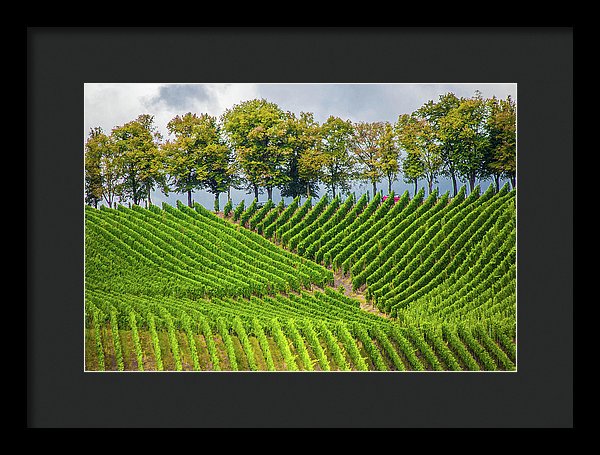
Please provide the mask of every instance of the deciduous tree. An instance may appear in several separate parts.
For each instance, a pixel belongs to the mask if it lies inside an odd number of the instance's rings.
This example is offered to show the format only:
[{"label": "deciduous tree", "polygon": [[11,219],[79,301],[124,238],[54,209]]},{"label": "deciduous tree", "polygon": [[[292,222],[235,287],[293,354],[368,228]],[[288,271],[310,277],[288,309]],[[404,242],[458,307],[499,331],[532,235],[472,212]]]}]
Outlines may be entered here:
[{"label": "deciduous tree", "polygon": [[436,142],[436,138],[435,133],[431,125],[426,119],[419,117],[418,112],[416,112],[411,115],[404,114],[399,117],[397,124],[397,131],[398,141],[407,154],[404,164],[404,172],[406,176],[415,182],[420,178],[425,178],[428,184],[429,194],[433,189],[433,183],[437,181],[442,165],[442,159],[439,146]]},{"label": "deciduous tree", "polygon": [[150,193],[157,184],[164,184],[163,160],[157,142],[161,137],[153,125],[153,116],[144,113],[135,120],[113,129],[111,135],[114,145],[122,163],[123,177],[121,193],[123,197],[132,199],[134,204],[138,205],[144,198],[151,204]]},{"label": "deciduous tree", "polygon": [[384,122],[358,122],[353,125],[353,134],[351,150],[354,160],[357,164],[356,175],[359,180],[370,182],[372,184],[373,196],[377,193],[376,183],[383,177],[382,162],[382,156],[380,147],[380,143],[384,130]]},{"label": "deciduous tree", "polygon": [[343,192],[348,192],[350,189],[350,184],[355,175],[355,162],[349,151],[351,144],[353,132],[353,126],[350,120],[345,121],[336,116],[330,116],[327,120],[321,127],[321,134],[320,150],[322,154],[322,160],[323,164],[322,173],[322,180],[332,192],[332,197],[336,197],[336,188],[338,188]]},{"label": "deciduous tree", "polygon": [[496,189],[500,189],[500,179],[504,177],[510,179],[513,189],[516,185],[516,104],[509,95],[505,101],[494,97],[488,101],[489,109],[489,116],[487,120],[487,130],[489,137],[489,154],[486,160],[486,165],[495,182]]},{"label": "deciduous tree", "polygon": [[439,146],[439,149],[443,164],[442,167],[442,175],[450,177],[452,181],[454,197],[458,192],[458,174],[457,167],[459,148],[459,130],[456,123],[446,121],[446,116],[460,105],[460,99],[453,93],[449,92],[440,96],[437,102],[429,101],[417,110],[418,115],[428,121],[435,134],[435,139]]},{"label": "deciduous tree", "polygon": [[122,187],[123,169],[122,158],[114,144],[111,136],[107,136],[100,127],[91,129],[85,148],[85,172],[86,200],[97,208],[97,203],[104,200],[109,207],[113,207],[116,202],[116,198],[122,194]]},{"label": "deciduous tree", "polygon": [[85,145],[84,160],[84,170],[85,202],[88,204],[97,208],[98,203],[102,201],[103,194],[101,161],[102,163],[103,150],[106,150],[107,146],[108,137],[104,135],[101,128],[97,127],[91,129]]},{"label": "deciduous tree", "polygon": [[396,140],[392,124],[388,122],[384,122],[384,128],[378,144],[380,155],[380,165],[382,173],[386,177],[388,184],[388,194],[392,192],[392,183],[395,181],[400,170],[399,149]]},{"label": "deciduous tree", "polygon": [[221,118],[224,130],[228,140],[235,152],[239,164],[257,199],[261,188],[265,188],[271,201],[273,188],[280,186],[286,183],[290,179],[286,173],[287,151],[285,144],[285,128],[281,128],[281,123],[285,121],[285,113],[275,104],[263,99],[255,99],[240,103],[225,111]]},{"label": "deciduous tree", "polygon": [[[280,187],[282,196],[294,198],[298,196],[318,196],[318,184],[320,177],[320,166],[316,167],[312,166],[310,162],[320,139],[320,128],[312,113],[301,112],[299,118],[290,112],[286,112],[286,119],[281,125],[285,137],[284,146],[287,150],[287,161],[285,170],[289,180]],[[304,162],[304,168],[300,163]]]},{"label": "deciduous tree", "polygon": [[190,112],[182,116],[177,116],[170,121],[167,126],[168,131],[174,136],[174,140],[167,140],[163,146],[167,171],[174,191],[178,193],[187,193],[188,199],[188,206],[192,206],[192,192],[206,187],[214,193],[218,191],[217,195],[227,190],[227,182],[220,176],[228,174],[227,166],[222,163],[224,159],[227,163],[229,157],[227,148],[221,141],[215,117],[205,114],[197,115]]},{"label": "deciduous tree", "polygon": [[456,169],[460,177],[469,183],[470,191],[473,191],[477,179],[487,177],[486,158],[488,154],[489,140],[486,126],[488,114],[487,104],[478,90],[472,98],[461,98],[460,103],[457,107],[449,111],[444,120],[446,127],[456,132],[456,140],[455,145],[457,153],[455,159]]}]

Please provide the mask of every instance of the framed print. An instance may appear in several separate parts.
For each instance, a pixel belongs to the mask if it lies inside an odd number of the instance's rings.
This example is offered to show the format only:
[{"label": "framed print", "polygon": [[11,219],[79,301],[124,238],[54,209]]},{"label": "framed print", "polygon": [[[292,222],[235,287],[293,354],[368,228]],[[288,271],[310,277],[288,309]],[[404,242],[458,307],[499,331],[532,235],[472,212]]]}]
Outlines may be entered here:
[{"label": "framed print", "polygon": [[370,428],[569,427],[573,425],[572,172],[573,144],[573,51],[572,28],[196,28],[29,28],[28,35],[28,427],[251,427]]}]

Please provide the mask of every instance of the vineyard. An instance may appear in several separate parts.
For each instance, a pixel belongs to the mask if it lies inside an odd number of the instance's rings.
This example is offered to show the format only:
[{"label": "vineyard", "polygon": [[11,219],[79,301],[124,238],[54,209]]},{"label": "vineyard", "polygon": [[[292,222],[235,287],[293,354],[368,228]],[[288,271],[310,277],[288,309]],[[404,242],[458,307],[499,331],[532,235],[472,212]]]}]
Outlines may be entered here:
[{"label": "vineyard", "polygon": [[506,186],[497,191],[491,186],[483,193],[478,186],[467,196],[464,186],[454,198],[434,191],[426,197],[423,190],[410,198],[407,192],[399,197],[355,196],[301,200],[297,197],[288,206],[280,203],[226,205],[218,215],[200,205],[123,206],[114,209],[85,207],[85,365],[86,371],[516,371],[516,225],[515,192]]}]

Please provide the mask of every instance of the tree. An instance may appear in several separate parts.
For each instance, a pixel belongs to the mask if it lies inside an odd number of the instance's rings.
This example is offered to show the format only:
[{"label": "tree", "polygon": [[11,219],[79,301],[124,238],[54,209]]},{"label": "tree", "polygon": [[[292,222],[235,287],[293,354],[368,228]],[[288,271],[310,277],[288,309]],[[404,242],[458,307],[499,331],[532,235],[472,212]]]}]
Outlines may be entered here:
[{"label": "tree", "polygon": [[396,126],[397,130],[398,141],[407,154],[404,165],[404,171],[406,176],[415,182],[415,192],[418,178],[425,178],[428,183],[429,194],[431,194],[433,187],[433,183],[436,182],[442,166],[442,159],[439,146],[436,142],[436,136],[432,126],[426,119],[419,117],[417,111],[410,115],[406,114],[400,115]]},{"label": "tree", "polygon": [[228,147],[232,155],[232,160],[230,164],[229,171],[230,172],[228,180],[227,190],[227,200],[231,202],[231,188],[235,189],[240,190],[248,188],[248,183],[244,177],[241,167],[237,161],[235,155],[229,146]]},{"label": "tree", "polygon": [[200,153],[200,160],[197,177],[203,187],[209,192],[213,194],[215,199],[215,207],[219,207],[219,194],[228,191],[235,178],[235,168],[233,165],[233,156],[229,147],[222,143],[208,144]]},{"label": "tree", "polygon": [[417,110],[418,115],[428,121],[435,133],[435,140],[439,145],[439,149],[442,160],[442,174],[451,178],[453,186],[454,197],[458,192],[458,171],[457,171],[459,131],[454,123],[447,121],[446,117],[451,111],[459,106],[460,101],[455,94],[449,92],[440,96],[438,102],[430,101]]},{"label": "tree", "polygon": [[101,161],[107,147],[108,136],[104,135],[101,128],[97,127],[90,130],[89,137],[85,144],[84,163],[84,169],[85,203],[93,206],[97,208],[98,203],[101,202],[103,195]]},{"label": "tree", "polygon": [[98,202],[103,199],[109,207],[113,207],[116,202],[116,198],[122,194],[122,181],[123,171],[122,158],[114,144],[112,137],[106,135],[100,127],[91,129],[85,148],[85,166],[86,200],[91,203],[96,207]]},{"label": "tree", "polygon": [[163,193],[168,194],[167,175],[165,171],[165,158],[160,146],[163,139],[161,134],[158,129],[154,124],[154,116],[147,114],[142,114],[135,120],[153,137],[152,142],[149,142],[143,158],[139,161],[140,167],[140,180],[145,189],[147,200],[147,206],[152,205],[151,193],[157,186]]},{"label": "tree", "polygon": [[[281,125],[285,135],[285,144],[287,159],[285,170],[289,180],[280,187],[282,196],[295,198],[302,195],[311,196],[318,196],[318,184],[320,176],[320,167],[315,168],[307,161],[314,157],[313,153],[320,139],[320,131],[319,124],[315,121],[312,113],[301,112],[298,118],[292,113],[287,111],[285,120]],[[300,163],[303,162],[304,168]]]},{"label": "tree", "polygon": [[487,104],[477,90],[473,98],[461,98],[458,106],[448,112],[445,118],[446,126],[455,132],[456,162],[456,169],[460,177],[469,182],[470,192],[474,189],[476,179],[487,177],[486,159],[488,155],[489,139],[486,126],[488,113]]},{"label": "tree", "polygon": [[388,122],[384,122],[384,128],[378,142],[378,146],[380,154],[380,165],[381,171],[388,181],[388,194],[392,193],[392,182],[396,179],[397,175],[400,170],[399,153],[399,149],[396,140],[392,124]]},{"label": "tree", "polygon": [[118,154],[122,161],[123,178],[121,195],[126,198],[131,198],[136,206],[145,198],[151,204],[150,193],[158,183],[164,188],[165,184],[165,176],[163,172],[163,158],[156,141],[160,140],[160,135],[153,126],[153,116],[144,113],[135,120],[113,129],[111,135],[113,142]]},{"label": "tree", "polygon": [[489,116],[487,120],[487,133],[489,137],[489,154],[486,160],[486,164],[489,174],[493,176],[497,191],[500,186],[500,178],[504,177],[510,179],[513,189],[516,185],[516,105],[509,95],[506,100],[501,100],[494,97],[488,101],[489,109]]},{"label": "tree", "polygon": [[305,150],[300,156],[298,160],[298,176],[300,181],[307,182],[306,187],[306,198],[311,196],[318,197],[318,185],[319,181],[322,181],[324,175],[323,170],[325,163],[325,156],[319,148],[315,147],[315,148]]},{"label": "tree", "polygon": [[287,154],[285,131],[281,124],[285,121],[285,113],[275,104],[263,99],[255,99],[240,103],[225,111],[221,118],[224,130],[230,145],[235,151],[237,160],[257,200],[260,188],[266,188],[268,195],[268,199],[272,201],[272,192],[273,188],[283,185],[289,180],[286,170]]},{"label": "tree", "polygon": [[321,127],[321,139],[320,146],[321,158],[323,166],[321,180],[331,189],[332,197],[336,197],[336,188],[340,188],[344,192],[350,191],[350,183],[354,176],[354,166],[355,162],[352,156],[349,152],[353,133],[353,126],[350,120],[345,121],[335,116],[330,116],[327,120]]},{"label": "tree", "polygon": [[353,125],[352,152],[355,161],[358,165],[357,174],[358,179],[372,183],[373,197],[377,192],[376,184],[383,177],[380,143],[384,130],[384,122],[358,122]]},{"label": "tree", "polygon": [[414,183],[414,193],[416,196],[418,189],[418,180],[423,177],[424,174],[422,162],[421,162],[416,149],[407,150],[406,154],[402,160],[402,170],[404,177],[404,181],[407,183]]},{"label": "tree", "polygon": [[[187,193],[188,199],[188,206],[192,207],[192,191],[212,185],[209,181],[211,177],[211,166],[218,168],[217,173],[222,172],[221,164],[217,165],[214,160],[218,161],[228,154],[221,147],[221,143],[215,117],[206,114],[198,115],[189,112],[182,116],[176,116],[166,125],[170,134],[174,135],[174,139],[166,141],[162,148],[164,153],[166,168],[174,191],[178,193]],[[215,177],[213,189],[220,192],[226,191],[226,187],[216,183],[220,179]],[[215,158],[211,154],[215,152]]]}]

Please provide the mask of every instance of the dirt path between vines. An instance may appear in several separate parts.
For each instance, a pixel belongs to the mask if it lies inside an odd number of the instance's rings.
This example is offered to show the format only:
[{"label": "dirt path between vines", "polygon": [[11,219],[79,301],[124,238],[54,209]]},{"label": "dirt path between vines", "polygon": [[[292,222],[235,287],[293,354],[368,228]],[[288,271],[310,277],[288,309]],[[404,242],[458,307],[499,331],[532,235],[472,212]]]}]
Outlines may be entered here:
[{"label": "dirt path between vines", "polygon": [[[333,287],[338,291],[342,285],[345,291],[344,294],[349,297],[356,299],[360,302],[360,308],[365,311],[390,320],[390,317],[384,313],[380,312],[373,304],[367,301],[364,295],[360,290],[356,292],[352,290],[352,283],[350,277],[343,276],[342,272],[333,270],[334,276],[334,283]],[[220,218],[227,219],[222,211],[217,212],[212,212]],[[270,239],[271,242],[289,251],[272,239]],[[312,286],[312,290],[315,291],[315,286]],[[233,224],[239,224],[238,222]]]},{"label": "dirt path between vines", "polygon": [[362,292],[354,292],[352,289],[352,283],[350,278],[342,275],[342,273],[338,271],[334,271],[334,288],[339,290],[342,285],[345,291],[344,294],[349,297],[357,299],[360,303],[360,308],[363,310],[376,315],[382,317],[389,319],[389,316],[384,313],[380,312],[372,303],[368,302]]}]

